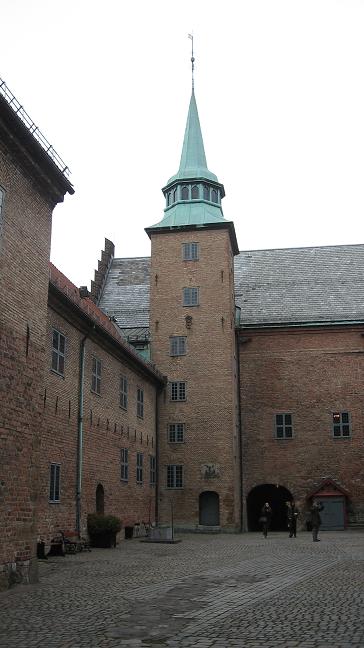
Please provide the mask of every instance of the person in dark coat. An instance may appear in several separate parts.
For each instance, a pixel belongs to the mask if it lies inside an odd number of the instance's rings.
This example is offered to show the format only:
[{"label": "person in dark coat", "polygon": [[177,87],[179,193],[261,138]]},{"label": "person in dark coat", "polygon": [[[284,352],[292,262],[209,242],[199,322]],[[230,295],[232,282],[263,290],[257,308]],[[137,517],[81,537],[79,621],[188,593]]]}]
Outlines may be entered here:
[{"label": "person in dark coat", "polygon": [[268,528],[269,530],[272,514],[272,510],[268,502],[266,502],[262,508],[261,510],[261,514],[260,521],[262,525],[263,535],[266,539],[268,532]]},{"label": "person in dark coat", "polygon": [[324,509],[324,507],[321,502],[315,501],[312,505],[310,512],[310,520],[312,528],[313,541],[315,542],[319,541],[318,537],[318,533],[321,522],[320,512]]},{"label": "person in dark coat", "polygon": [[295,537],[296,539],[297,524],[297,520],[299,513],[298,508],[297,510],[294,500],[287,502],[287,518],[288,522],[289,536],[290,538]]}]

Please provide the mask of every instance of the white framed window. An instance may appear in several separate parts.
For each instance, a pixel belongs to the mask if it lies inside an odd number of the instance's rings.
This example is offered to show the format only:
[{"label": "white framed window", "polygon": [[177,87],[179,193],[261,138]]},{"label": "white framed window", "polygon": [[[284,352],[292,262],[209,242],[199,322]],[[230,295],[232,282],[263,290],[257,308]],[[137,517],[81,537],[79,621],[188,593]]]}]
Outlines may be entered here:
[{"label": "white framed window", "polygon": [[101,361],[97,358],[93,356],[92,359],[92,377],[91,390],[95,393],[100,395],[101,393]]},{"label": "white framed window", "polygon": [[136,458],[136,481],[139,485],[143,483],[143,453],[138,452]]},{"label": "white framed window", "polygon": [[128,381],[126,377],[127,376],[122,375],[121,377],[120,375],[120,405],[123,409],[127,409],[128,407]]},{"label": "white framed window", "polygon": [[49,500],[51,502],[60,502],[60,478],[61,464],[50,463],[50,477]]},{"label": "white framed window", "polygon": [[277,439],[285,439],[292,438],[293,436],[292,413],[280,413],[275,415],[275,434]]},{"label": "white framed window", "polygon": [[167,465],[167,488],[171,488],[176,489],[183,488],[183,465]]},{"label": "white framed window", "polygon": [[350,417],[349,412],[334,412],[332,415],[332,422],[333,438],[346,438],[351,436],[351,428]]},{"label": "white framed window", "polygon": [[185,438],[185,424],[183,423],[170,423],[168,426],[168,441],[171,443],[183,443]]},{"label": "white framed window", "polygon": [[140,418],[144,418],[144,391],[138,387],[137,392],[137,416]]},{"label": "white framed window", "polygon": [[52,360],[51,367],[53,371],[63,376],[64,375],[65,361],[65,350],[66,340],[65,336],[56,329],[52,329]]},{"label": "white framed window", "polygon": [[185,336],[171,336],[170,339],[170,356],[176,356],[185,355],[186,353],[186,349],[187,337]]},{"label": "white framed window", "polygon": [[184,261],[194,261],[199,259],[199,244],[196,242],[192,242],[190,243],[183,243],[182,246],[182,257]]},{"label": "white framed window", "polygon": [[121,448],[121,456],[120,471],[120,475],[121,481],[127,482],[129,477],[129,453],[128,448]]},{"label": "white framed window", "polygon": [[186,399],[186,383],[181,381],[170,382],[170,397],[171,401],[185,401]]},{"label": "white framed window", "polygon": [[156,457],[152,455],[151,454],[149,458],[150,460],[150,484],[151,486],[155,486],[156,482]]},{"label": "white framed window", "polygon": [[183,289],[183,306],[198,306],[199,304],[199,288],[197,287],[186,287],[184,288]]}]

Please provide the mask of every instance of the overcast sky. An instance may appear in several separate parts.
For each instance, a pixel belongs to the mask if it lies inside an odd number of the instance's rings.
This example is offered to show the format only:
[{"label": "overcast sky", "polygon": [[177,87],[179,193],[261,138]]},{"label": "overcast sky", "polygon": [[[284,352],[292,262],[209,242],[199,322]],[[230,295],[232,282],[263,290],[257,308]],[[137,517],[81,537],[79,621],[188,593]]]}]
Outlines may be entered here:
[{"label": "overcast sky", "polygon": [[234,221],[240,250],[364,242],[364,0],[184,0],[140,0],[136,2],[120,0],[1,0],[0,75],[70,168],[76,193],[54,210],[51,260],[78,285],[89,284],[106,236],[115,243],[117,257],[150,255],[150,242],[143,228],[159,221],[163,215],[164,201],[161,189],[178,168],[191,89],[189,32],[193,31],[195,47],[195,88],[208,166],[225,186],[224,217]]}]

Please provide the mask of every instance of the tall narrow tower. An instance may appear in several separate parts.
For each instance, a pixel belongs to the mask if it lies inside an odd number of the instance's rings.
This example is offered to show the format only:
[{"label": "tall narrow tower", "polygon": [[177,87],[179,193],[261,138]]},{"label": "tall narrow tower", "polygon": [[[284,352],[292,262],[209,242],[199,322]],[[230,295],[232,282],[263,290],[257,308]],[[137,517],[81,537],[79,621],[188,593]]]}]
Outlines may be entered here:
[{"label": "tall narrow tower", "polygon": [[152,360],[168,377],[168,387],[159,400],[159,522],[168,523],[173,512],[175,524],[181,528],[222,528],[234,530],[239,527],[240,499],[239,442],[237,432],[237,406],[233,258],[238,251],[234,225],[224,219],[221,204],[225,194],[223,186],[207,166],[195,95],[192,89],[179,170],[168,182],[163,191],[166,202],[163,220],[145,230],[151,238],[151,308],[150,313]]}]

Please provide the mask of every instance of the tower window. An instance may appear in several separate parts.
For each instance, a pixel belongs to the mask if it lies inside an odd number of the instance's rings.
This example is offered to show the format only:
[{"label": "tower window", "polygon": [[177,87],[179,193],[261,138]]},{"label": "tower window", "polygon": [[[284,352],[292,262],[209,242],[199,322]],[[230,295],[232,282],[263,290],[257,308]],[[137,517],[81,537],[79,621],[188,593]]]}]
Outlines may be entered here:
[{"label": "tower window", "polygon": [[186,382],[177,381],[175,382],[171,382],[170,385],[170,395],[171,401],[186,401]]},{"label": "tower window", "polygon": [[197,185],[193,185],[192,187],[191,194],[192,199],[198,199],[199,197],[199,187]]},{"label": "tower window", "polygon": [[171,443],[182,443],[184,442],[185,432],[185,424],[183,423],[173,423],[168,425],[168,441]]},{"label": "tower window", "polygon": [[183,186],[181,192],[181,196],[182,200],[188,200],[189,198],[189,187],[187,186]]},{"label": "tower window", "polygon": [[60,502],[60,472],[61,468],[60,464],[53,464],[53,462],[50,466],[50,479],[49,502]]},{"label": "tower window", "polygon": [[120,379],[120,395],[119,393],[120,398],[119,402],[121,407],[126,410],[128,406],[128,382],[126,376],[121,376]]},{"label": "tower window", "polygon": [[211,201],[217,203],[218,201],[218,192],[214,189],[212,189],[211,194]]},{"label": "tower window", "polygon": [[350,437],[351,433],[351,430],[349,414],[348,412],[334,412],[333,415],[333,435],[335,438],[344,437]]},{"label": "tower window", "polygon": [[172,200],[172,193],[170,192],[168,192],[167,197],[167,206],[169,206],[171,204]]},{"label": "tower window", "polygon": [[182,254],[183,260],[198,260],[199,258],[199,244],[194,242],[195,243],[183,243],[182,246]]},{"label": "tower window", "polygon": [[183,306],[195,306],[199,305],[199,288],[197,287],[186,287],[184,288],[183,289]]},{"label": "tower window", "polygon": [[51,367],[53,371],[63,376],[64,375],[65,355],[65,343],[66,339],[65,336],[55,329],[53,329],[52,336],[52,363]]},{"label": "tower window", "polygon": [[203,191],[203,195],[205,200],[210,200],[210,188],[206,185],[204,185]]},{"label": "tower window", "polygon": [[284,413],[282,414],[276,414],[275,419],[275,424],[276,438],[281,439],[292,438],[293,434],[292,419],[292,415],[289,413]]},{"label": "tower window", "polygon": [[91,388],[92,392],[93,392],[100,395],[101,393],[101,361],[95,357],[92,357],[92,375]]},{"label": "tower window", "polygon": [[184,336],[173,336],[171,337],[170,338],[170,356],[178,356],[185,355],[186,353],[186,342],[187,338]]},{"label": "tower window", "polygon": [[183,465],[167,465],[167,488],[183,488]]},{"label": "tower window", "polygon": [[173,192],[173,202],[176,202],[177,200],[177,188],[175,188]]}]

